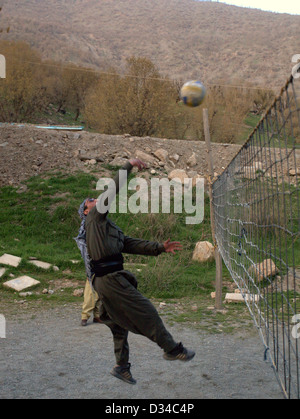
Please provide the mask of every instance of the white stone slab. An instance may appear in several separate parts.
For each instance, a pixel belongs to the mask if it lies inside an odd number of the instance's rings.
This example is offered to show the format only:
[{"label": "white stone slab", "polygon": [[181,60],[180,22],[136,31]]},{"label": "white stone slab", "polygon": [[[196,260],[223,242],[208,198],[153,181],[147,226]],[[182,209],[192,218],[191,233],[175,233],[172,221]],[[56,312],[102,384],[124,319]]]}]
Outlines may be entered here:
[{"label": "white stone slab", "polygon": [[28,288],[38,284],[40,284],[40,282],[30,277],[26,276],[22,276],[22,277],[15,278],[11,280],[4,283],[2,284],[5,286],[9,288],[13,289],[17,291],[21,291]]},{"label": "white stone slab", "polygon": [[45,269],[50,269],[52,265],[46,262],[41,261],[37,260],[33,260],[28,263],[30,263],[40,268]]},{"label": "white stone slab", "polygon": [[259,295],[246,295],[245,298],[239,293],[227,293],[225,297],[225,301],[229,303],[232,302],[245,302],[245,299],[246,299],[247,302],[258,302],[259,300]]},{"label": "white stone slab", "polygon": [[6,270],[5,268],[0,268],[0,278],[5,274]]},{"label": "white stone slab", "polygon": [[21,258],[19,257],[8,254],[3,254],[0,258],[0,264],[9,265],[9,266],[18,267],[21,261]]}]

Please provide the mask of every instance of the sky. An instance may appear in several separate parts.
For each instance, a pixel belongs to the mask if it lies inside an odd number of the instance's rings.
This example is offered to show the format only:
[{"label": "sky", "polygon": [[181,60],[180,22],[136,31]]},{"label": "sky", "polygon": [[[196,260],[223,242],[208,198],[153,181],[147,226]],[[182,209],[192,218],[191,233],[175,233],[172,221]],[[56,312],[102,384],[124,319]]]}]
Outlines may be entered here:
[{"label": "sky", "polygon": [[244,7],[256,8],[258,9],[280,13],[284,13],[295,14],[300,15],[300,0],[220,0],[220,2],[234,5]]}]

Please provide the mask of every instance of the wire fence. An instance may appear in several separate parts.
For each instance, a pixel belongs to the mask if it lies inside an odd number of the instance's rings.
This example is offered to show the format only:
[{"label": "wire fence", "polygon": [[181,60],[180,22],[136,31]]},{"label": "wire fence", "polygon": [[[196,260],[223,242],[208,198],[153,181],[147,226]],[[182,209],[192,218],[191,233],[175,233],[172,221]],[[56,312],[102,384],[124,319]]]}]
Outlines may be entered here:
[{"label": "wire fence", "polygon": [[215,220],[216,240],[224,262],[244,298],[265,345],[265,357],[270,359],[276,375],[286,398],[300,398],[299,366],[300,322],[300,280],[299,203],[300,111],[300,80],[291,77],[239,152],[222,174],[213,184],[213,204]]}]

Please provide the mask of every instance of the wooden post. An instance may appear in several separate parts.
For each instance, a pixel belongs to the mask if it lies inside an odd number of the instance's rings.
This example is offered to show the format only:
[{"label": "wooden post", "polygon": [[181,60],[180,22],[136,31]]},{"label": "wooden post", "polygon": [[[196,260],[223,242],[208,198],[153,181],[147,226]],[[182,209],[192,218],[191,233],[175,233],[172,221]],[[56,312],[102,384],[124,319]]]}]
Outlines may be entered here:
[{"label": "wooden post", "polygon": [[222,258],[220,253],[216,242],[215,229],[215,222],[213,206],[212,180],[214,177],[214,169],[213,160],[209,127],[208,109],[203,109],[203,116],[205,139],[207,148],[208,160],[209,178],[210,176],[209,185],[210,209],[211,227],[213,240],[215,247],[216,274],[216,287],[215,308],[221,311],[222,307]]}]

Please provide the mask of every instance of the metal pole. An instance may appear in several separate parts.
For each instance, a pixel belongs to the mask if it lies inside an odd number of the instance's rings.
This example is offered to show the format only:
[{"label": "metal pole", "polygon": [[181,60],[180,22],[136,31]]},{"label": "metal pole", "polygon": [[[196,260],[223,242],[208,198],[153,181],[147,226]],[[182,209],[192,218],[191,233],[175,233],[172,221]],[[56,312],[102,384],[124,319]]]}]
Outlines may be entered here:
[{"label": "metal pole", "polygon": [[203,118],[204,126],[205,140],[207,148],[208,161],[209,177],[209,189],[210,205],[210,209],[211,227],[213,240],[215,248],[216,274],[216,285],[215,308],[221,310],[223,305],[222,300],[222,258],[217,245],[215,233],[215,222],[213,206],[212,180],[214,176],[214,169],[213,160],[209,127],[208,109],[203,109]]}]

